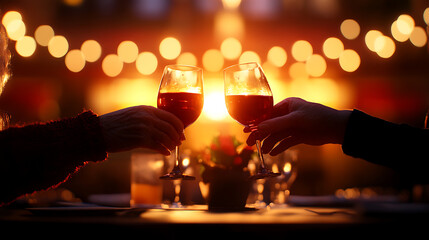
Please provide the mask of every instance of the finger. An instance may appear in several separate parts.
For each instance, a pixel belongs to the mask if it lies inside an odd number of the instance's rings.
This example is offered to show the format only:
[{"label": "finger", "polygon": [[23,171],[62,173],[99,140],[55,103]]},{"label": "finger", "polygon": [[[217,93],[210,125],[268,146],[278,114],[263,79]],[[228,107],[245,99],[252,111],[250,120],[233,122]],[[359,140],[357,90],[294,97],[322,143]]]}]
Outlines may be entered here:
[{"label": "finger", "polygon": [[249,135],[249,136],[246,142],[250,147],[256,143],[256,140],[262,140],[268,136],[269,134],[269,132],[257,130],[253,132]]},{"label": "finger", "polygon": [[278,144],[270,153],[271,156],[275,156],[288,149],[290,149],[289,148],[302,143],[300,139],[296,137],[292,136],[290,137],[285,139]]},{"label": "finger", "polygon": [[170,150],[172,150],[179,144],[175,144],[173,140],[167,135],[163,132],[158,130],[154,132],[153,137],[154,139],[164,146]]},{"label": "finger", "polygon": [[281,131],[283,132],[276,133],[269,136],[264,140],[262,148],[262,152],[265,154],[270,152],[277,143],[286,138],[290,136],[290,135],[289,131]]},{"label": "finger", "polygon": [[182,142],[180,141],[181,137],[174,127],[170,124],[169,123],[162,120],[160,121],[156,121],[154,124],[156,128],[163,132],[168,136],[174,141],[176,145],[178,145]]},{"label": "finger", "polygon": [[183,133],[184,127],[182,121],[173,114],[164,110],[155,108],[156,110],[154,111],[155,115],[161,119],[170,123],[176,130],[179,134]]},{"label": "finger", "polygon": [[295,114],[292,113],[287,115],[270,119],[264,121],[258,125],[257,131],[251,133],[248,138],[246,142],[250,146],[254,145],[257,139],[261,140],[267,137],[271,134],[275,134],[275,133],[284,131],[287,129],[292,129],[295,124]]},{"label": "finger", "polygon": [[166,148],[166,147],[161,144],[157,143],[154,143],[151,147],[151,149],[156,151],[166,156],[169,156],[171,154],[170,150]]}]

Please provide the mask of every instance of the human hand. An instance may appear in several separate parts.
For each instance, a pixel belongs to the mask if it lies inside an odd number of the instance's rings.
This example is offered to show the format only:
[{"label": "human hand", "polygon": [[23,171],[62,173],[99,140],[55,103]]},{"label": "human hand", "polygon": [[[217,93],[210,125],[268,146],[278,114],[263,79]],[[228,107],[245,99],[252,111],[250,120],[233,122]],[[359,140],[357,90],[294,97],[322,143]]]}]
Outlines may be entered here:
[{"label": "human hand", "polygon": [[100,116],[100,123],[104,139],[106,144],[107,152],[116,152],[130,150],[139,147],[149,148],[157,151],[165,155],[169,155],[172,149],[181,144],[181,140],[185,139],[183,132],[184,127],[181,121],[172,114],[166,111],[149,106],[136,106],[123,109]]},{"label": "human hand", "polygon": [[[260,123],[257,131],[251,133],[247,140],[247,144],[251,146],[255,144],[256,139],[264,139],[262,147],[262,153],[269,153],[274,156],[286,150],[291,147],[302,143],[312,145],[321,145],[329,143],[333,143],[342,144],[347,123],[349,117],[351,112],[347,110],[341,111],[316,103],[308,102],[299,98],[287,98],[274,106],[272,114],[272,118]],[[249,127],[245,127],[243,131],[247,133],[251,131]]]}]

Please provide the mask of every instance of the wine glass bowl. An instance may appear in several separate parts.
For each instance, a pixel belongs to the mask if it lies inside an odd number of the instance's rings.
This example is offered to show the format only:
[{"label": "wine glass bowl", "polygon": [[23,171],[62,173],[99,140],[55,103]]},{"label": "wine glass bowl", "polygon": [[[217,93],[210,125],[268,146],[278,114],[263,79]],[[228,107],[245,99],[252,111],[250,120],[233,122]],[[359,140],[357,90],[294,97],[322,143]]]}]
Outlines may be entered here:
[{"label": "wine glass bowl", "polygon": [[[181,120],[185,128],[197,120],[201,113],[204,104],[203,87],[203,82],[202,69],[194,66],[182,65],[167,65],[164,70],[159,89],[157,103],[157,107],[173,114]],[[161,179],[174,180],[176,179],[191,180],[195,179],[195,177],[183,174],[181,167],[182,162],[180,158],[179,146],[176,146],[175,153],[175,165],[170,173],[160,177]]]},{"label": "wine glass bowl", "polygon": [[[225,92],[225,101],[228,112],[231,117],[241,124],[250,128],[252,132],[258,131],[257,126],[260,122],[270,118],[273,107],[273,96],[270,87],[263,71],[258,63],[251,62],[234,65],[224,69],[224,78],[225,84],[224,88]],[[253,180],[269,177],[275,177],[280,175],[280,173],[275,173],[266,168],[263,156],[261,150],[261,144],[259,139],[256,143],[260,161],[260,165],[257,173],[249,178]]]}]

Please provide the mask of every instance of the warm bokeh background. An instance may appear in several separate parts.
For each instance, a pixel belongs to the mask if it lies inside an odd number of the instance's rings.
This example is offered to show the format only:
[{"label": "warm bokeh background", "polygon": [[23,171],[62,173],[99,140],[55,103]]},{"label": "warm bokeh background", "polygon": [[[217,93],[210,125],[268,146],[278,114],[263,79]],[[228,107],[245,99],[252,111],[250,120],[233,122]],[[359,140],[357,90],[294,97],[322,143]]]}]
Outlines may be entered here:
[{"label": "warm bokeh background", "polygon": [[[199,119],[186,130],[187,140],[183,147],[198,151],[208,145],[213,137],[220,132],[237,136],[241,141],[246,139],[241,126],[229,117],[224,105],[222,69],[237,62],[256,61],[262,65],[273,91],[275,103],[291,95],[322,103],[335,108],[348,109],[357,108],[375,116],[395,122],[421,127],[428,108],[429,86],[429,59],[427,40],[427,25],[429,21],[428,1],[410,0],[352,1],[330,0],[107,0],[3,0],[0,4],[2,23],[8,31],[12,56],[12,76],[0,97],[0,109],[11,114],[11,124],[50,120],[77,115],[84,109],[91,109],[100,115],[124,107],[143,104],[155,106],[159,81],[165,65],[179,63],[196,65],[204,68],[205,92],[205,107]],[[327,145],[321,147],[299,146],[299,175],[291,193],[312,195],[331,194],[340,188],[373,186],[402,187],[400,175],[389,170],[343,154],[340,146]],[[97,165],[88,165],[66,185],[79,195],[94,193],[129,192],[130,152],[109,155],[110,160]]]}]

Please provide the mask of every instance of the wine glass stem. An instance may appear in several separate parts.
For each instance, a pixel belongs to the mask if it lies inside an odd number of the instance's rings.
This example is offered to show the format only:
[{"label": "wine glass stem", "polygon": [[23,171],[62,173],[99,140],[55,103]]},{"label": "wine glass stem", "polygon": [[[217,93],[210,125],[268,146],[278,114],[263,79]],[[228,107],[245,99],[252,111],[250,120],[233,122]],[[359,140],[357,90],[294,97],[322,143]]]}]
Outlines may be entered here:
[{"label": "wine glass stem", "polygon": [[263,155],[261,149],[261,144],[260,140],[256,140],[256,144],[259,157],[260,161],[261,166],[260,164],[261,169],[265,169],[265,163]]},{"label": "wine glass stem", "polygon": [[179,161],[180,163],[179,158],[180,160],[179,153],[179,146],[176,146],[175,151],[175,159],[176,157],[175,162],[175,167],[179,167]]}]

